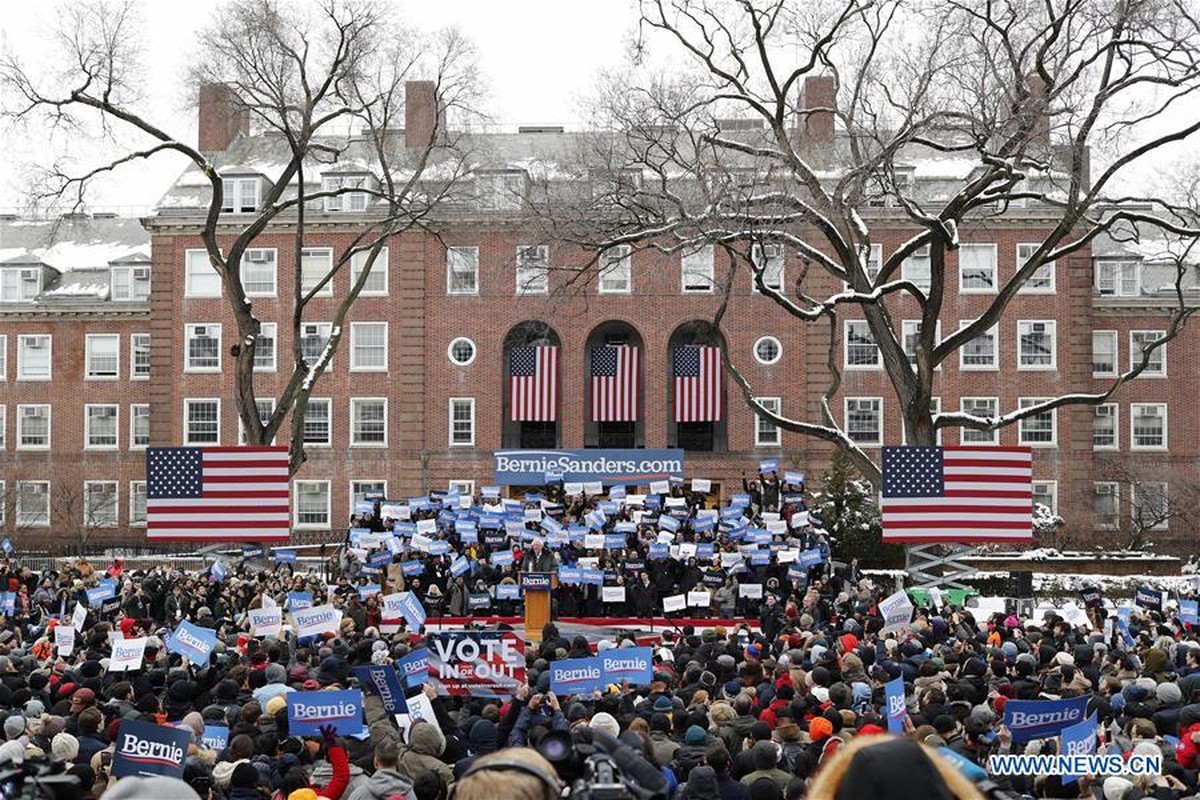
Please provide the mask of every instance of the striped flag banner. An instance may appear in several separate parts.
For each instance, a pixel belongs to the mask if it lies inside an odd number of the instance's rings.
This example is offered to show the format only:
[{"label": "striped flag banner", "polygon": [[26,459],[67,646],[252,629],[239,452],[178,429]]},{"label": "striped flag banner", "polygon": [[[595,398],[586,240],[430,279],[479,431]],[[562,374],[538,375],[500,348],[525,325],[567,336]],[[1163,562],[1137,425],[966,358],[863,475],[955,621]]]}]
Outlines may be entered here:
[{"label": "striped flag banner", "polygon": [[674,422],[714,422],[722,419],[722,363],[720,349],[716,347],[700,346],[684,346],[675,348],[673,355],[674,393]]},{"label": "striped flag banner", "polygon": [[883,521],[883,541],[895,543],[958,542],[956,543],[1032,542],[1032,450],[1026,447],[958,447],[897,446],[882,448],[883,486],[881,506]]},{"label": "striped flag banner", "polygon": [[289,456],[287,447],[247,447],[192,447],[148,448],[146,455],[147,481],[147,539],[160,541],[287,541],[290,531],[289,485]]},{"label": "striped flag banner", "polygon": [[591,386],[592,420],[599,422],[623,422],[636,421],[638,417],[639,365],[640,354],[639,348],[626,345],[607,345],[591,350]]},{"label": "striped flag banner", "polygon": [[558,352],[559,348],[554,346],[518,346],[510,349],[510,417],[512,421],[557,421]]}]

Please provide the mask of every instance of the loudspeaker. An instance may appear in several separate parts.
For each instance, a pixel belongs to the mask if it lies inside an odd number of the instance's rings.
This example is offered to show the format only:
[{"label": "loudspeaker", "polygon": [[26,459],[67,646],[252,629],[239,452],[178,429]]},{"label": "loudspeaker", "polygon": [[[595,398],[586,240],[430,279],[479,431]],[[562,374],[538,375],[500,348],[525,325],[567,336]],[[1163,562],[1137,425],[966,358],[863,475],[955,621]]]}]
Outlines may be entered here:
[{"label": "loudspeaker", "polygon": [[1020,571],[1010,573],[1013,581],[1013,590],[1012,594],[1017,598],[1032,598],[1033,594],[1032,571]]}]

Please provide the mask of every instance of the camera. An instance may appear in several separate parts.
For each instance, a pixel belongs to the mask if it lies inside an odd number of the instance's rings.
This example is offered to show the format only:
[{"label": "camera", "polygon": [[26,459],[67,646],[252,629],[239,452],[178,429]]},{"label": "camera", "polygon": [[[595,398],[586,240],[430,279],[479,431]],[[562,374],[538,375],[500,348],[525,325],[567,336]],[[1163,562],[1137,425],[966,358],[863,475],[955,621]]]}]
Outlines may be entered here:
[{"label": "camera", "polygon": [[84,794],[84,789],[76,776],[64,774],[68,764],[42,760],[26,761],[20,765],[12,765],[0,772],[0,797],[4,800],[80,800]]},{"label": "camera", "polygon": [[588,727],[576,730],[576,738],[564,731],[547,732],[538,742],[535,749],[554,766],[556,772],[569,789],[567,796],[573,800],[649,800],[666,797],[666,782],[660,771],[635,749],[609,734]]}]

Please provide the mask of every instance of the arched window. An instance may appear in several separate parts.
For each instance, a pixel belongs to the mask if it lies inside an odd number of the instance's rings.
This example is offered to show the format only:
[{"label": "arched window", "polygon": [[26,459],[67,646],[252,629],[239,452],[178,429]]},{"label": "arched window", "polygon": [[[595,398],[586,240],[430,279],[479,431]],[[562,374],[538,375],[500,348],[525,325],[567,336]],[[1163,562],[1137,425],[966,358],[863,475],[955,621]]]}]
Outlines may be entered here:
[{"label": "arched window", "polygon": [[619,448],[644,447],[644,415],[643,344],[641,336],[633,326],[621,321],[610,321],[599,325],[591,331],[586,342],[584,362],[585,400],[584,439],[586,447]]},{"label": "arched window", "polygon": [[508,448],[557,448],[560,442],[561,341],[554,329],[541,321],[527,321],[515,325],[507,334],[504,341],[502,365],[502,446]]},{"label": "arched window", "polygon": [[668,446],[697,451],[723,451],[727,449],[727,407],[724,386],[724,370],[720,353],[721,335],[710,323],[698,320],[683,323],[675,329],[668,342],[667,411]]}]

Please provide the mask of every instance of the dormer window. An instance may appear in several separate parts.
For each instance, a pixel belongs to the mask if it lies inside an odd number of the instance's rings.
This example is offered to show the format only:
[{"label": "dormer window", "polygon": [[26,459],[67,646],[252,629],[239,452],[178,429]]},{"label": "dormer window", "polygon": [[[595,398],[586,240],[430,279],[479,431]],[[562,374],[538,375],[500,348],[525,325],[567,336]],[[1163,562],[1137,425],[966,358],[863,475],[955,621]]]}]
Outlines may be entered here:
[{"label": "dormer window", "polygon": [[35,300],[42,290],[42,269],[34,265],[24,267],[11,267],[0,269],[0,302],[31,302]]},{"label": "dormer window", "polygon": [[477,200],[481,209],[490,210],[515,210],[520,208],[525,194],[526,175],[522,172],[502,172],[500,173],[477,173],[475,177]]},{"label": "dormer window", "polygon": [[368,204],[368,191],[348,191],[352,190],[365,190],[369,187],[368,176],[362,175],[330,175],[322,177],[322,192],[342,192],[324,198],[324,210],[328,212],[365,212]]},{"label": "dormer window", "polygon": [[223,186],[223,199],[222,212],[235,214],[253,213],[259,210],[261,179],[255,175],[251,177],[226,177],[222,178]]},{"label": "dormer window", "polygon": [[144,301],[148,299],[150,292],[150,266],[120,265],[111,267],[110,297],[114,301]]}]

